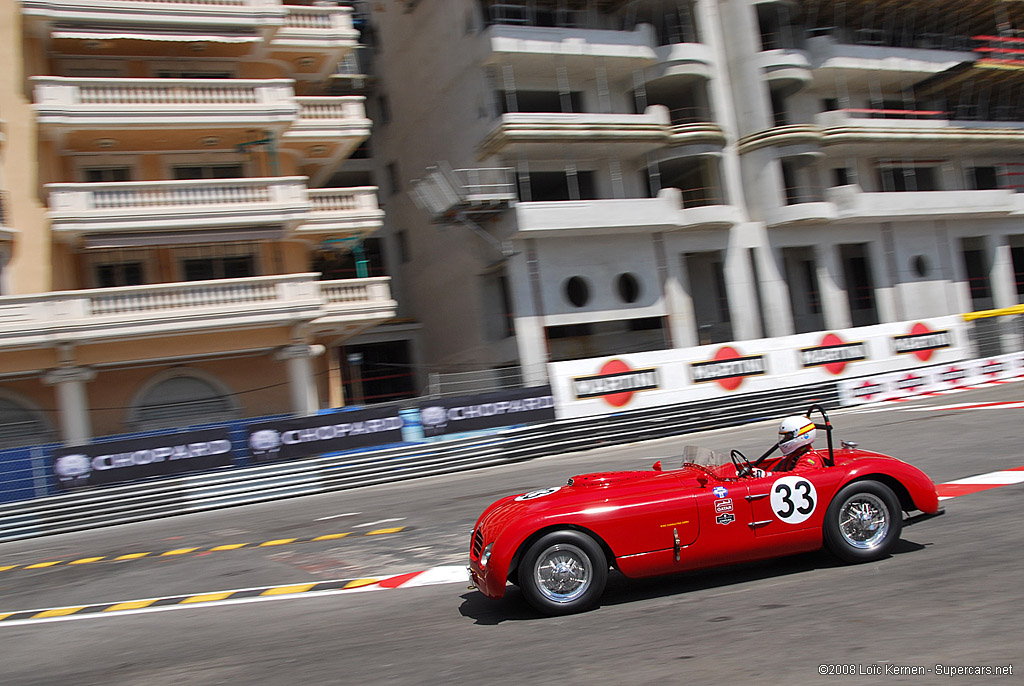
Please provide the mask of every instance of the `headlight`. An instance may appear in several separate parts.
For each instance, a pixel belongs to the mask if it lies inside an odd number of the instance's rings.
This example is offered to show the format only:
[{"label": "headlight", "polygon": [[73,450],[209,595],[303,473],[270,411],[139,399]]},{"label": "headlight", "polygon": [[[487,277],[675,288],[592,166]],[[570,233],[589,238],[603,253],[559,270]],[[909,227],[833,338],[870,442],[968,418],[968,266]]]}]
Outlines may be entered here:
[{"label": "headlight", "polygon": [[487,565],[490,557],[493,544],[493,542],[487,545],[484,549],[481,555],[480,560],[480,564],[482,567]]}]

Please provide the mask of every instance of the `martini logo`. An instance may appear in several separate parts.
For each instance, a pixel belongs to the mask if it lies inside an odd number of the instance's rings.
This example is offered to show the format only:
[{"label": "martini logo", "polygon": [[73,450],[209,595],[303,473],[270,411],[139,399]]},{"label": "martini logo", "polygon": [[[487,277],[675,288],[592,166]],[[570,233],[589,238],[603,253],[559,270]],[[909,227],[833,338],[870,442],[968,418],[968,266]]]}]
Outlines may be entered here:
[{"label": "martini logo", "polygon": [[912,354],[922,362],[926,362],[930,360],[935,350],[951,347],[953,338],[948,330],[931,331],[927,326],[921,323],[915,323],[909,334],[892,337],[896,354],[903,354],[908,353]]},{"label": "martini logo", "polygon": [[767,372],[763,355],[743,356],[733,347],[726,346],[719,349],[710,361],[690,364],[692,376],[695,383],[715,381],[726,390],[730,391],[735,390],[740,386],[744,378],[750,376],[762,375]]},{"label": "martini logo", "polygon": [[833,375],[838,375],[842,373],[849,362],[866,360],[866,350],[863,342],[846,343],[836,334],[830,333],[823,337],[821,344],[815,347],[804,348],[800,350],[801,363],[804,368],[808,368],[820,366]]},{"label": "martini logo", "polygon": [[954,383],[964,380],[966,376],[966,370],[956,366],[952,366],[940,373],[940,378],[941,382]]},{"label": "martini logo", "polygon": [[660,388],[657,368],[632,370],[625,362],[615,359],[605,363],[597,375],[573,378],[573,387],[576,399],[601,398],[614,407],[624,407],[636,392]]},{"label": "martini logo", "polygon": [[883,387],[879,384],[870,380],[866,380],[852,391],[854,397],[866,400],[871,400],[874,396],[883,392]]},{"label": "martini logo", "polygon": [[924,378],[913,373],[909,373],[897,380],[897,385],[898,389],[906,391],[914,391],[925,384]]},{"label": "martini logo", "polygon": [[994,376],[1002,372],[1007,368],[1004,362],[997,360],[990,360],[982,366],[982,373],[989,376]]}]

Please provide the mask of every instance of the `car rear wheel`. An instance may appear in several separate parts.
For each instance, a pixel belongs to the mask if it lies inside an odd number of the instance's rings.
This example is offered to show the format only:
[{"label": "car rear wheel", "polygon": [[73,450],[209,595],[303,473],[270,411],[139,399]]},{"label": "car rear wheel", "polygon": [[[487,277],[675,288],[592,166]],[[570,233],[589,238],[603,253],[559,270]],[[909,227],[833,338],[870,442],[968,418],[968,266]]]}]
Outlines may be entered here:
[{"label": "car rear wheel", "polygon": [[584,611],[594,606],[603,592],[607,578],[608,564],[602,548],[589,536],[578,531],[557,531],[545,535],[529,547],[518,570],[520,586],[528,602],[541,612],[554,615],[561,615]]},{"label": "car rear wheel", "polygon": [[902,508],[893,491],[884,484],[874,481],[859,481],[848,484],[833,498],[825,515],[823,535],[826,547],[838,557],[848,562],[863,562],[876,560],[889,555],[899,538],[902,527]]}]

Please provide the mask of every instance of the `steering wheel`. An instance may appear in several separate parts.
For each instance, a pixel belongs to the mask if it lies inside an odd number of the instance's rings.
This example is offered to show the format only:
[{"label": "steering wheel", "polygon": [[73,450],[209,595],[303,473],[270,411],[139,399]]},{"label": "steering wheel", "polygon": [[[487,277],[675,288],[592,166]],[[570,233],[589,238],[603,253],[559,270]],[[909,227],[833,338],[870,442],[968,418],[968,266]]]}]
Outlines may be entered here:
[{"label": "steering wheel", "polygon": [[734,449],[730,451],[730,458],[736,469],[738,478],[752,475],[754,467],[741,451]]}]

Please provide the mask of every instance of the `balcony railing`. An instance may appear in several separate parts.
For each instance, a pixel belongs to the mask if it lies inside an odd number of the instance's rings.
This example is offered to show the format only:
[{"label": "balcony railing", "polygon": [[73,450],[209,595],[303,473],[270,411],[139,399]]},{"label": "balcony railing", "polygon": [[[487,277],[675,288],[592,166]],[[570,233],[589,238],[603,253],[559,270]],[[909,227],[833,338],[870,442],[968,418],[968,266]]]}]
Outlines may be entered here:
[{"label": "balcony railing", "polygon": [[266,326],[281,322],[315,321],[356,314],[377,320],[394,316],[395,302],[391,299],[388,277],[330,281],[320,281],[315,273],[58,292],[34,295],[0,297],[0,347],[16,347],[50,343],[57,331],[63,341],[89,340],[159,335],[163,333],[226,327],[233,325]]},{"label": "balcony railing", "polygon": [[243,226],[269,222],[284,223],[293,222],[308,212],[306,177],[275,177],[266,178],[106,183],[48,184],[51,229],[58,234],[75,234],[126,230],[185,229],[208,228],[212,226]]},{"label": "balcony railing", "polygon": [[334,188],[314,189],[307,191],[311,209],[302,219],[295,233],[302,234],[343,233],[347,235],[369,235],[382,226],[384,213],[379,207],[376,187],[352,187],[350,188]]},{"label": "balcony railing", "polygon": [[290,79],[255,80],[237,79],[138,79],[116,78],[69,78],[45,76],[31,78],[34,88],[35,108],[40,124],[69,127],[181,125],[228,126],[233,127],[287,125],[296,119],[299,109]]},{"label": "balcony railing", "polygon": [[271,42],[272,47],[286,47],[290,44],[299,44],[307,48],[312,44],[342,45],[347,43],[354,46],[359,34],[353,25],[351,8],[347,7],[287,5],[284,25],[276,34]]},{"label": "balcony railing", "polygon": [[205,36],[225,30],[230,33],[240,29],[272,31],[284,23],[287,11],[280,0],[102,0],[21,0],[22,13],[29,20],[42,20],[52,22],[54,32],[79,27],[88,30],[105,31],[107,26],[140,28],[145,31],[174,29],[183,30],[203,30]]}]

